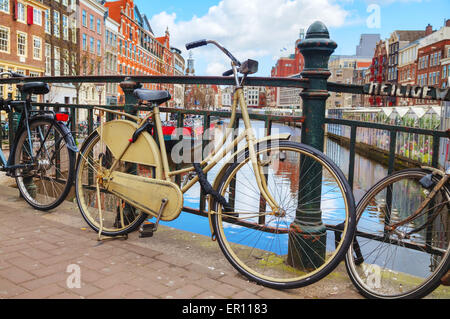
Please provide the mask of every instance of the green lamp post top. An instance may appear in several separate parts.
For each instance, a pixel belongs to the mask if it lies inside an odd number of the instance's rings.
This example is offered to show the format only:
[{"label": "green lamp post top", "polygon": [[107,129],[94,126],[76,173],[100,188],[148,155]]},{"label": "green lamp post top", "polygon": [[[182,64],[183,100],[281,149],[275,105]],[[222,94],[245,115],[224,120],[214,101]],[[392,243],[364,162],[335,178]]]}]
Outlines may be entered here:
[{"label": "green lamp post top", "polygon": [[305,37],[306,39],[317,38],[325,38],[329,39],[330,38],[328,29],[327,28],[324,23],[320,22],[321,21],[315,21],[308,29]]}]

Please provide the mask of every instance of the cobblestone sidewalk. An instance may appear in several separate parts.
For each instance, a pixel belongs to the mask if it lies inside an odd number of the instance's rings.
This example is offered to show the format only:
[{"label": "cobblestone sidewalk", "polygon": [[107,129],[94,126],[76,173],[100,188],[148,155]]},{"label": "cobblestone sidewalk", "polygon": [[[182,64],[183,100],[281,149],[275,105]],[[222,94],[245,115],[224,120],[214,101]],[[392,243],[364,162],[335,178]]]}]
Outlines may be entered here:
[{"label": "cobblestone sidewalk", "polygon": [[73,203],[66,203],[51,213],[36,212],[18,197],[18,190],[0,186],[0,299],[18,298],[89,299],[121,298],[136,299],[146,298],[203,299],[214,298],[229,299],[360,298],[341,268],[322,281],[309,287],[290,291],[279,291],[266,288],[249,282],[235,271],[224,258],[217,244],[204,236],[196,235],[165,227],[158,231],[153,238],[139,239],[137,234],[132,234],[128,240],[112,240],[99,245],[94,232],[86,228],[81,216]]}]

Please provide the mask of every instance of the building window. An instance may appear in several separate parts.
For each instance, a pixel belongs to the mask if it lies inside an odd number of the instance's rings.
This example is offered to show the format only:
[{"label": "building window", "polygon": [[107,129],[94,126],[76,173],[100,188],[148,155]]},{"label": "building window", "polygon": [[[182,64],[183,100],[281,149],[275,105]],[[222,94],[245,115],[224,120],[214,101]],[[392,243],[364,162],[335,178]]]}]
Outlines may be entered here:
[{"label": "building window", "polygon": [[45,75],[50,76],[51,76],[52,68],[51,61],[51,52],[52,54],[51,46],[50,44],[46,44],[45,47],[45,69],[46,67]]},{"label": "building window", "polygon": [[9,0],[0,0],[0,11],[2,11],[6,13],[10,13],[10,4]]},{"label": "building window", "polygon": [[82,42],[83,50],[86,51],[87,51],[87,38],[86,34],[83,34],[82,37]]},{"label": "building window", "polygon": [[4,52],[9,53],[9,35],[10,33],[9,28],[4,27],[0,26],[0,52]]},{"label": "building window", "polygon": [[59,38],[60,36],[60,15],[58,11],[54,11],[53,17],[54,35],[54,36]]},{"label": "building window", "polygon": [[86,12],[84,9],[82,12],[82,25],[85,27],[87,27],[87,19]]},{"label": "building window", "polygon": [[45,18],[44,16],[45,22],[45,31],[47,34],[51,34],[51,25],[50,16],[50,12],[47,8],[47,10],[45,10]]},{"label": "building window", "polygon": [[72,37],[72,41],[75,45],[77,42],[77,30],[76,19],[71,19],[70,22],[71,20]]},{"label": "building window", "polygon": [[97,33],[100,34],[101,34],[101,20],[99,19],[97,19]]},{"label": "building window", "polygon": [[67,41],[68,39],[69,41],[69,32],[68,17],[65,15],[64,14],[62,18],[63,34],[63,39]]},{"label": "building window", "polygon": [[60,76],[61,74],[61,70],[60,66],[61,60],[60,48],[59,47],[55,47],[54,50],[54,68],[55,76]]},{"label": "building window", "polygon": [[33,9],[33,24],[37,25],[42,26],[42,11],[40,9],[34,8]]},{"label": "building window", "polygon": [[93,37],[90,37],[90,52],[93,53],[95,52],[94,39]]},{"label": "building window", "polygon": [[63,69],[64,75],[69,75],[69,51],[66,49],[64,49],[63,52]]},{"label": "building window", "polygon": [[27,53],[27,35],[26,33],[18,32],[17,35],[17,55],[19,56],[26,57]]},{"label": "building window", "polygon": [[42,39],[38,37],[33,36],[33,58],[37,60],[41,60],[42,58]]},{"label": "building window", "polygon": [[94,17],[91,13],[90,18],[90,29],[93,30],[94,30]]},{"label": "building window", "polygon": [[21,22],[26,22],[26,9],[24,4],[20,2],[18,2],[17,5],[17,20]]},{"label": "building window", "polygon": [[99,40],[97,40],[97,55],[100,56],[101,56],[102,52],[101,51],[101,41]]}]

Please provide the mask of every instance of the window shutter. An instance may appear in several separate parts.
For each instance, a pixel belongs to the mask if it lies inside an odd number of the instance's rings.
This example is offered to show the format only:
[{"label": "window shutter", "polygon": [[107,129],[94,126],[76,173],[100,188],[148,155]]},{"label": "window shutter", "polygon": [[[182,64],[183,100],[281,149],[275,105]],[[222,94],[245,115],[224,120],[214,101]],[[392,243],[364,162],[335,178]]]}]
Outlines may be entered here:
[{"label": "window shutter", "polygon": [[32,25],[33,24],[34,16],[33,18],[34,10],[32,6],[27,6],[27,23],[28,25]]}]

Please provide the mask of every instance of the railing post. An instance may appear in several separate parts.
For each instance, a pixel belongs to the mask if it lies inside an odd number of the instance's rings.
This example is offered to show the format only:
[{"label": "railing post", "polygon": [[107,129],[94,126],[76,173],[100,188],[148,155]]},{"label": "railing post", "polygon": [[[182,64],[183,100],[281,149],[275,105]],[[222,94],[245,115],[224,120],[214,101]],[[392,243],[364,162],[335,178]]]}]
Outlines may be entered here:
[{"label": "railing post", "polygon": [[134,90],[141,88],[143,86],[139,83],[135,82],[130,79],[132,78],[126,78],[124,82],[120,83],[120,86],[124,92],[125,96],[125,104],[124,109],[126,113],[133,115],[137,115],[137,109],[133,106],[137,104],[137,99],[134,95]]},{"label": "railing post", "polygon": [[[331,74],[328,68],[329,58],[338,45],[330,39],[328,30],[322,22],[315,22],[309,27],[304,41],[300,42],[298,47],[305,60],[305,68],[301,75],[309,80],[309,87],[301,93],[303,104],[303,114],[305,121],[302,126],[302,143],[309,145],[321,151],[324,151],[325,121],[326,101],[329,96],[327,88],[327,81]],[[322,183],[322,167],[315,165],[311,167],[306,162],[308,158],[302,157],[299,184],[298,204],[296,218],[290,228],[292,230],[289,241],[289,258],[293,267],[307,269],[315,269],[322,265],[325,260],[326,252],[326,228],[322,221],[321,201]]]}]

